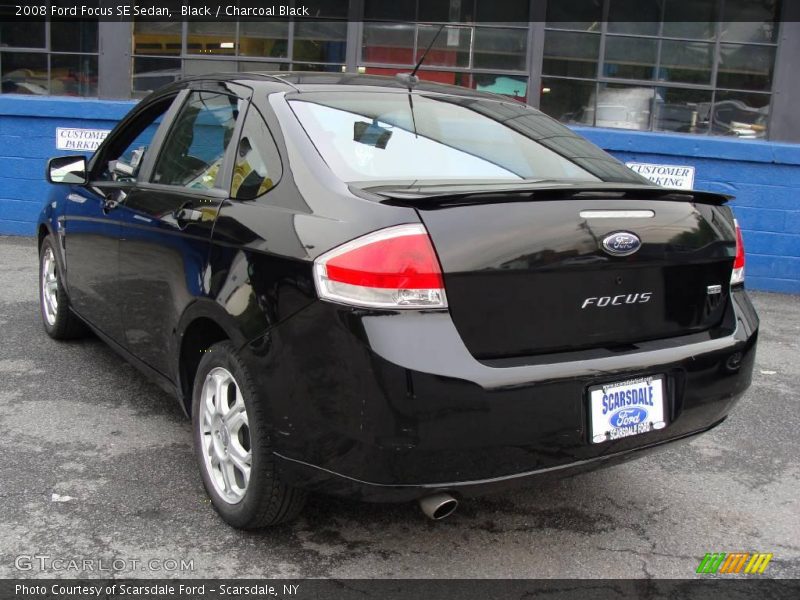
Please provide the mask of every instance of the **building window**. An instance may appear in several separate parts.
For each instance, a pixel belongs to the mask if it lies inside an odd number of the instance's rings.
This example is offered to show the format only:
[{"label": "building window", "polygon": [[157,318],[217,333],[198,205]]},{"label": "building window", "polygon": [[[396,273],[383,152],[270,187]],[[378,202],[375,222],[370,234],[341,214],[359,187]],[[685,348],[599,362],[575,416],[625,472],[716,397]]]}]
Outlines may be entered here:
[{"label": "building window", "polygon": [[[477,0],[445,3],[435,2],[388,2],[384,0],[366,0],[362,29],[359,71],[369,74],[388,75],[409,71],[432,43],[424,63],[417,74],[421,79],[464,86],[479,90],[497,93],[525,102],[528,98],[528,3],[489,3]],[[467,23],[480,19],[479,23],[446,25],[439,34],[441,26],[423,21],[453,21]],[[388,14],[392,21],[371,19],[386,19]]]},{"label": "building window", "polygon": [[766,137],[780,13],[780,0],[695,0],[690,3],[673,0],[560,0],[549,2],[542,69],[541,109],[565,123],[638,130],[736,136],[743,138],[761,138]]},{"label": "building window", "polygon": [[67,21],[53,20],[34,22],[19,22],[7,20],[0,23],[0,79],[2,83],[2,93],[26,94],[30,95],[97,96],[98,74],[98,21]]},{"label": "building window", "polygon": [[313,21],[262,22],[258,21],[230,22],[162,22],[136,21],[133,26],[133,70],[132,93],[137,98],[183,76],[204,74],[216,72],[309,70],[343,72],[345,61],[347,26],[347,3],[334,2],[326,6],[321,19]]}]

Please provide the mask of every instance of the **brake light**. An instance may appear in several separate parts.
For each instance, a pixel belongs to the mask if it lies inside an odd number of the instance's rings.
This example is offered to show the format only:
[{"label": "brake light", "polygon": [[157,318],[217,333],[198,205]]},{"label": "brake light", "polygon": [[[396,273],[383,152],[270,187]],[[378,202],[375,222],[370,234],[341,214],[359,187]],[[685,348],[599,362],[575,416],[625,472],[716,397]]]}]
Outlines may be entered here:
[{"label": "brake light", "polygon": [[322,255],[315,260],[314,271],[316,288],[320,298],[355,306],[385,308],[443,308],[447,305],[441,269],[429,236],[422,224],[407,224],[388,228],[360,237]]},{"label": "brake light", "polygon": [[733,269],[731,277],[731,284],[740,284],[744,282],[745,254],[741,230],[736,219],[734,219],[736,238],[736,253],[733,265]]}]

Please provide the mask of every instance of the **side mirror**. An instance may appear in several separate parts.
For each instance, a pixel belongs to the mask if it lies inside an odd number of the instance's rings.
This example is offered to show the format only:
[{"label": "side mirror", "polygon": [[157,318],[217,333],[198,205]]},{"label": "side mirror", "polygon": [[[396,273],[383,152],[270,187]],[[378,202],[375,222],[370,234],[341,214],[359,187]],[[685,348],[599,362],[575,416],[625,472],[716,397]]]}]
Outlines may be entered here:
[{"label": "side mirror", "polygon": [[80,156],[66,156],[50,159],[48,162],[46,173],[47,182],[55,184],[84,184],[88,182],[86,157]]}]

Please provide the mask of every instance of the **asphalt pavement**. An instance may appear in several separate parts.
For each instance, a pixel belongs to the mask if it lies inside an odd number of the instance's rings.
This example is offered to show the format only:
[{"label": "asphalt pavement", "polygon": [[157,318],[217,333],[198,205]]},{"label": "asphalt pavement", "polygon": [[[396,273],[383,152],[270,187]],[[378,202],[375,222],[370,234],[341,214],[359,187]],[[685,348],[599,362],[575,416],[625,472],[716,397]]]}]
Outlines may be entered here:
[{"label": "asphalt pavement", "polygon": [[715,430],[688,443],[622,465],[509,494],[466,500],[452,518],[436,523],[424,518],[415,504],[379,505],[315,496],[297,523],[253,534],[232,530],[216,516],[203,489],[192,453],[190,426],[174,401],[96,338],[66,343],[51,341],[42,329],[38,312],[36,248],[33,239],[0,238],[0,571],[0,577],[109,576],[101,567],[126,577],[327,577],[358,578],[692,577],[705,552],[760,551],[775,554],[764,576],[800,578],[800,296],[751,293],[762,320],[754,383],[728,420]]}]

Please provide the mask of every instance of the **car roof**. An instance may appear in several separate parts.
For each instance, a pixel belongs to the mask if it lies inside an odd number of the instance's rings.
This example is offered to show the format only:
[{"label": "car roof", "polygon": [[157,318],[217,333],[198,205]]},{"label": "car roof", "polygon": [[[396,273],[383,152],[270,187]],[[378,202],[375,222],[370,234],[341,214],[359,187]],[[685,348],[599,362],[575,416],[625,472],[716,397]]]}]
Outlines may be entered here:
[{"label": "car roof", "polygon": [[[241,82],[251,86],[260,82],[273,85],[277,84],[285,86],[285,91],[305,92],[316,91],[352,91],[356,87],[371,91],[396,92],[407,92],[408,88],[406,84],[395,77],[363,74],[320,72],[290,72],[286,71],[268,72],[255,72],[223,73],[216,73],[193,76],[184,78],[174,84],[180,86],[188,82],[201,81]],[[412,87],[415,92],[426,92],[496,100],[509,101],[508,97],[457,86],[421,80]]]}]

